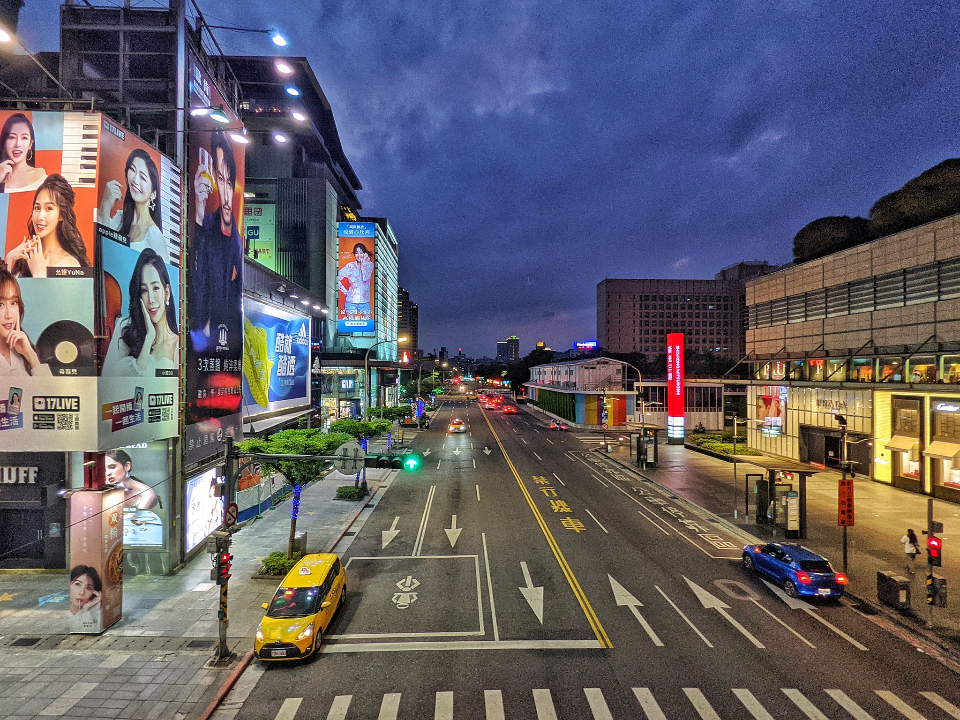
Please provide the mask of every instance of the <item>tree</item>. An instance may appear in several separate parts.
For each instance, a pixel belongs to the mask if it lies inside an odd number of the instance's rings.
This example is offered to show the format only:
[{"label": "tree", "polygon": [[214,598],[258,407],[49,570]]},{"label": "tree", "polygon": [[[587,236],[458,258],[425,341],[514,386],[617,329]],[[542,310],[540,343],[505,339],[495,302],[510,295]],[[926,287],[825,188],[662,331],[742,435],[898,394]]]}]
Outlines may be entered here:
[{"label": "tree", "polygon": [[[353,438],[350,434],[339,432],[324,433],[317,429],[293,429],[280,431],[266,438],[255,438],[238,443],[238,449],[242,454],[258,453],[280,455],[304,455],[327,456],[334,454],[336,449]],[[288,558],[292,558],[300,499],[302,488],[308,483],[321,477],[327,460],[318,459],[265,459],[260,464],[267,470],[272,470],[282,473],[293,490],[293,498],[291,508],[291,521],[287,552]]]},{"label": "tree", "polygon": [[867,242],[872,239],[868,227],[868,222],[865,218],[844,216],[833,216],[817,219],[808,224],[795,235],[793,242],[794,261],[798,263],[805,262]]},{"label": "tree", "polygon": [[879,238],[933,221],[960,212],[960,159],[948,159],[929,169],[907,182],[902,188],[879,199],[870,210],[869,231],[872,239]]}]

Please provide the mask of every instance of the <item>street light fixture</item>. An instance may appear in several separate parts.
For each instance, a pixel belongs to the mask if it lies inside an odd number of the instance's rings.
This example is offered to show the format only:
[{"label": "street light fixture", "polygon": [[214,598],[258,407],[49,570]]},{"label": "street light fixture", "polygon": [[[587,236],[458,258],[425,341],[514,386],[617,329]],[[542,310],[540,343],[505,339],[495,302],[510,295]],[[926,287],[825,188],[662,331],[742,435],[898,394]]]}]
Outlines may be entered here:
[{"label": "street light fixture", "polygon": [[20,40],[17,36],[1,26],[0,27],[0,43],[4,44],[14,42],[23,50],[44,73],[50,79],[55,83],[60,91],[66,93],[67,97],[73,99],[73,94],[62,85],[58,78],[56,78]]},{"label": "street light fixture", "polygon": [[368,348],[365,354],[364,389],[364,402],[362,415],[365,417],[367,409],[369,408],[370,394],[369,356],[372,350],[381,344],[403,342],[407,340],[406,336],[397,338],[379,341]]}]

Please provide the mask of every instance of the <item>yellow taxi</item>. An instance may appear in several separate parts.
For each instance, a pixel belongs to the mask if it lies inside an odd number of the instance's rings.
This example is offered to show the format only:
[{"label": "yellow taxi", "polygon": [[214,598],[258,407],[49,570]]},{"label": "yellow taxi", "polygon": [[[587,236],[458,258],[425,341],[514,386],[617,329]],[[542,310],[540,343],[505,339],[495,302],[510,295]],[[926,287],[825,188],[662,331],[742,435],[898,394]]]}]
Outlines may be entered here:
[{"label": "yellow taxi", "polygon": [[319,647],[322,636],[337,609],[343,605],[346,588],[346,574],[337,553],[307,554],[291,569],[278,588],[272,602],[262,604],[266,612],[257,629],[254,646],[256,657],[268,661],[297,659],[309,656]]}]

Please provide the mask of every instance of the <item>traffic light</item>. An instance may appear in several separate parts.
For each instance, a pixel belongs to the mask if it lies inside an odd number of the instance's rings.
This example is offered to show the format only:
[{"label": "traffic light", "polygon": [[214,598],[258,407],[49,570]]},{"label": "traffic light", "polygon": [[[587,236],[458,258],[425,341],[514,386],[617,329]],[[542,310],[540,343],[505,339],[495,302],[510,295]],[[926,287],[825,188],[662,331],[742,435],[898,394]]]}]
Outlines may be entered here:
[{"label": "traffic light", "polygon": [[937,567],[942,566],[942,540],[937,536],[933,535],[929,535],[927,539],[927,543],[928,561],[931,566]]},{"label": "traffic light", "polygon": [[220,586],[225,585],[230,578],[231,577],[230,572],[232,565],[233,555],[228,552],[220,552],[217,556],[217,564],[216,568],[217,572],[217,584]]},{"label": "traffic light", "polygon": [[419,470],[422,464],[422,457],[416,453],[410,453],[405,456],[403,462],[403,469],[412,472]]},{"label": "traffic light", "polygon": [[926,604],[931,605],[935,603],[938,590],[938,586],[933,575],[929,574],[926,579]]},{"label": "traffic light", "polygon": [[381,454],[367,456],[367,467],[374,467],[384,469],[406,470],[411,472],[419,469],[422,464],[422,457],[416,453],[379,453]]}]

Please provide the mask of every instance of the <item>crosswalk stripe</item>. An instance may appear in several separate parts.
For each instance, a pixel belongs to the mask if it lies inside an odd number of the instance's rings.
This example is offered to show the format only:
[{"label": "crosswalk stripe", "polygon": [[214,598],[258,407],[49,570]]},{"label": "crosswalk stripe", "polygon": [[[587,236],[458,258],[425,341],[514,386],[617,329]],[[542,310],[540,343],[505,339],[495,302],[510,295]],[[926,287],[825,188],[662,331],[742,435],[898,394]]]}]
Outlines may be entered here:
[{"label": "crosswalk stripe", "polygon": [[945,712],[957,720],[960,720],[960,708],[951,703],[936,693],[927,691],[918,693],[939,707]]},{"label": "crosswalk stripe", "polygon": [[293,719],[301,704],[303,698],[286,698],[283,702],[274,720],[293,720]]},{"label": "crosswalk stripe", "polygon": [[453,692],[448,691],[436,692],[435,711],[435,720],[453,720]]},{"label": "crosswalk stripe", "polygon": [[811,720],[830,720],[818,709],[797,689],[782,689],[783,693]]},{"label": "crosswalk stripe", "polygon": [[348,708],[352,699],[352,695],[339,695],[334,698],[333,703],[327,717],[327,720],[345,720]]},{"label": "crosswalk stripe", "polygon": [[584,688],[584,692],[591,710],[593,714],[594,720],[613,720],[612,716],[607,705],[600,689],[598,688]]},{"label": "crosswalk stripe", "polygon": [[549,689],[533,689],[533,694],[537,716],[537,720],[557,720],[556,712],[553,703],[551,693]]},{"label": "crosswalk stripe", "polygon": [[878,690],[875,693],[880,697],[910,720],[926,720],[925,717],[890,691]]},{"label": "crosswalk stripe", "polygon": [[774,720],[773,718],[750,691],[746,689],[738,688],[733,690],[734,693],[756,720]]},{"label": "crosswalk stripe", "polygon": [[649,688],[633,688],[633,691],[643,710],[646,715],[648,720],[666,720],[666,717]]},{"label": "crosswalk stripe", "polygon": [[687,696],[691,703],[697,711],[702,720],[720,720],[720,717],[712,707],[703,694],[698,688],[684,688],[683,691]]},{"label": "crosswalk stripe", "polygon": [[851,699],[842,691],[838,689],[828,689],[824,691],[853,716],[857,720],[873,720],[872,716]]},{"label": "crosswalk stripe", "polygon": [[378,716],[378,720],[396,720],[397,718],[401,696],[401,693],[388,693],[383,696],[380,712]]},{"label": "crosswalk stripe", "polygon": [[486,720],[505,720],[502,693],[500,690],[485,690],[484,695],[486,715]]}]

